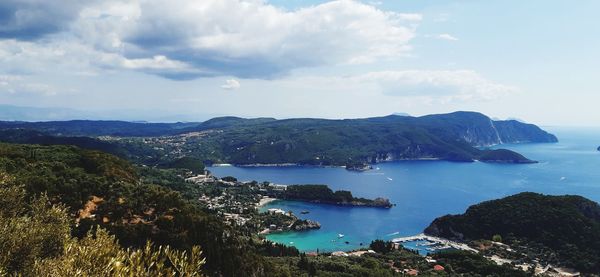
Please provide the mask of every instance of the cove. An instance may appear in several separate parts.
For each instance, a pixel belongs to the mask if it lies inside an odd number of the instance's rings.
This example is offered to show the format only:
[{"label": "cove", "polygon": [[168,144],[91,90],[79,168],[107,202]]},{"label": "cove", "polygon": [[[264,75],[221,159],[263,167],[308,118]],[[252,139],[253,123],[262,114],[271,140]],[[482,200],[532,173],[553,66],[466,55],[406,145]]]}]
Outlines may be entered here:
[{"label": "cove", "polygon": [[[269,181],[280,184],[327,184],[334,190],[350,190],[355,196],[368,198],[383,197],[389,198],[396,206],[390,209],[355,207],[346,207],[290,201],[275,201],[262,208],[278,208],[292,211],[301,218],[319,221],[323,225],[320,230],[274,234],[268,236],[269,240],[292,245],[303,251],[328,251],[349,250],[367,246],[374,238],[387,240],[397,237],[418,234],[435,218],[447,214],[463,213],[468,206],[487,200],[495,199],[525,191],[529,191],[555,195],[570,194],[581,195],[595,201],[600,201],[600,153],[596,149],[600,143],[600,130],[576,128],[546,128],[558,136],[560,142],[551,144],[532,144],[502,145],[495,148],[511,149],[540,162],[536,164],[512,164],[458,163],[442,161],[404,161],[376,164],[373,170],[365,172],[354,172],[339,168],[301,167],[214,167],[208,168],[217,176],[233,176],[241,180]],[[305,210],[311,213],[300,214]],[[344,234],[340,239],[337,234]]]}]

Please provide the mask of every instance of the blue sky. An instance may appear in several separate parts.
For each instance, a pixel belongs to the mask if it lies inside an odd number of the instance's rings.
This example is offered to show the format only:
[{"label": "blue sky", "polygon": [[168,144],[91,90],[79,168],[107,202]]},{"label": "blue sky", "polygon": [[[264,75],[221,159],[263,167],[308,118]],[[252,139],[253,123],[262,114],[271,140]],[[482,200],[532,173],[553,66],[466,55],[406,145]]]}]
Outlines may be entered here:
[{"label": "blue sky", "polygon": [[[595,78],[600,70],[600,23],[597,19],[599,1],[429,1],[423,0],[370,1],[230,0],[76,1],[8,0],[0,2],[0,104],[21,106],[79,110],[64,117],[87,117],[135,120],[202,120],[219,115],[292,117],[357,118],[401,112],[417,115],[465,110],[479,111],[498,118],[517,118],[543,125],[574,125],[599,126],[600,85]],[[58,111],[52,119],[62,118]]]}]

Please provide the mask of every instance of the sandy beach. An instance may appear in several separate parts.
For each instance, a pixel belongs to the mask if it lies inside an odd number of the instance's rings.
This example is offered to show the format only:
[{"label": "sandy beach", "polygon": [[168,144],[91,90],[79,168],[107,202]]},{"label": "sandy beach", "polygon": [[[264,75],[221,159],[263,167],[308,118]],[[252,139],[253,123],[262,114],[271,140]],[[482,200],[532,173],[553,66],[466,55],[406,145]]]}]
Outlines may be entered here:
[{"label": "sandy beach", "polygon": [[258,208],[259,208],[267,204],[276,200],[277,200],[276,198],[264,197],[262,198],[261,198],[259,202],[256,206]]}]

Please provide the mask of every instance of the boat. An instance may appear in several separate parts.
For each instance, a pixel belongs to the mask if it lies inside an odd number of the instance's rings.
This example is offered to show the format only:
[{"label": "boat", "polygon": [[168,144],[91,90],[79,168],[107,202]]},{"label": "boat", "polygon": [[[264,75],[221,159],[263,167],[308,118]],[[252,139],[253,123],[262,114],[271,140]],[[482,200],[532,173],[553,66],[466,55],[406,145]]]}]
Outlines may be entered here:
[{"label": "boat", "polygon": [[386,178],[390,181],[393,181],[393,179],[389,177]]},{"label": "boat", "polygon": [[303,211],[301,211],[301,214],[307,214],[310,212],[306,210]]},{"label": "boat", "polygon": [[438,246],[435,246],[426,248],[427,251],[432,252],[441,251],[445,250],[452,249],[452,247],[448,245],[442,245]]},{"label": "boat", "polygon": [[344,234],[338,234],[338,238],[343,238],[344,236]]}]

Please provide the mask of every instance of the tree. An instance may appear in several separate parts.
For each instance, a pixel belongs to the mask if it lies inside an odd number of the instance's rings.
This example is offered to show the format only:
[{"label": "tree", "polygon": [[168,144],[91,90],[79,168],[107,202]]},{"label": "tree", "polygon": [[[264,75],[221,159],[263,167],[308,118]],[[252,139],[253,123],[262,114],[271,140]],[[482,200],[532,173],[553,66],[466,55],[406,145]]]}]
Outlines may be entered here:
[{"label": "tree", "polygon": [[307,269],[309,276],[317,276],[317,271],[315,263],[311,263],[313,262],[309,263],[308,264],[308,271]]},{"label": "tree", "polygon": [[301,253],[300,255],[300,259],[297,265],[299,269],[306,270],[308,267],[308,261],[306,257],[305,253]]},{"label": "tree", "polygon": [[502,241],[502,236],[498,234],[497,234],[492,237],[492,241],[501,243]]},{"label": "tree", "polygon": [[34,269],[34,276],[126,276],[202,276],[201,269],[206,260],[201,257],[200,247],[193,247],[189,254],[185,251],[172,250],[169,246],[156,248],[149,242],[142,249],[122,249],[117,243],[115,238],[103,229],[99,229],[94,233],[90,232],[83,240],[71,239],[64,248],[64,253],[59,257],[36,262]]},{"label": "tree", "polygon": [[49,276],[202,276],[201,269],[205,262],[199,247],[193,246],[190,252],[173,250],[168,246],[155,248],[149,241],[142,249],[123,249],[112,235],[98,227],[95,232],[90,232],[82,239],[71,238],[70,220],[66,208],[62,205],[51,204],[46,194],[34,197],[31,201],[27,200],[26,193],[23,186],[7,184],[14,179],[0,171],[0,250],[0,275]]},{"label": "tree", "polygon": [[237,178],[231,176],[227,176],[220,179],[224,180],[222,181],[231,182],[237,182]]},{"label": "tree", "polygon": [[374,251],[378,253],[386,254],[393,250],[393,246],[394,247],[392,242],[387,242],[377,239],[379,240],[372,241],[370,245],[370,248]]}]

